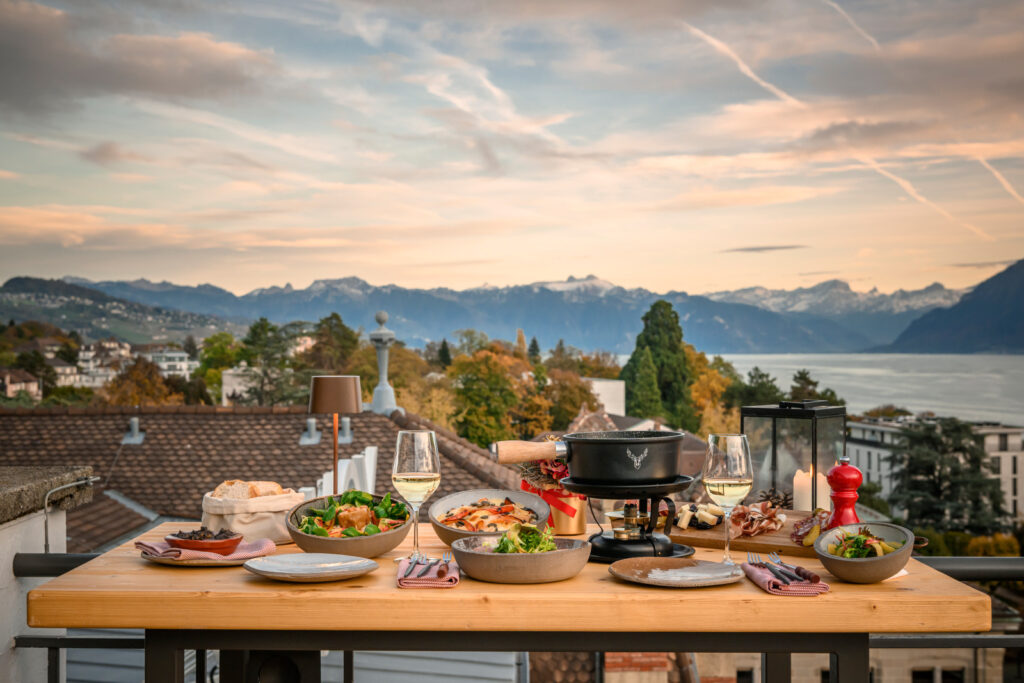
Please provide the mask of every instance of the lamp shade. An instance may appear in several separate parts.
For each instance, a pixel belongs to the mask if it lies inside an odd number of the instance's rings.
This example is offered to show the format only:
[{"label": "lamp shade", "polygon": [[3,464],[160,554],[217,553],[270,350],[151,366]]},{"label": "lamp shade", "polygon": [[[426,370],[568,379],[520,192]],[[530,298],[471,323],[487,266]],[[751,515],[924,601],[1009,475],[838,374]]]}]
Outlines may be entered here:
[{"label": "lamp shade", "polygon": [[362,413],[362,401],[360,376],[314,376],[311,381],[310,401],[308,412],[312,414],[351,413]]}]

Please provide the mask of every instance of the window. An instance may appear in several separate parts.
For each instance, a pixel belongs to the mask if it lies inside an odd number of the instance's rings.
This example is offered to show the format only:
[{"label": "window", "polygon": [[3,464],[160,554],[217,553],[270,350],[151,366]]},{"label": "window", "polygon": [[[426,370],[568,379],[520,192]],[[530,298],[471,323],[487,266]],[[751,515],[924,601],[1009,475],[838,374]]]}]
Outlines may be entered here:
[{"label": "window", "polygon": [[1013,514],[1015,518],[1018,514],[1018,502],[1016,498],[1015,499],[1014,497],[1012,506],[1013,510]]},{"label": "window", "polygon": [[753,669],[747,669],[745,670],[738,670],[736,673],[736,683],[754,683],[753,673]]},{"label": "window", "polygon": [[1012,464],[1012,472],[1015,476],[1018,472],[1018,456],[1014,455],[1013,457]]},{"label": "window", "polygon": [[965,669],[955,669],[951,670],[943,669],[941,673],[941,683],[964,683],[965,679]]},{"label": "window", "polygon": [[1005,451],[1009,450],[1008,445],[1008,434],[999,434],[999,446],[998,451]]},{"label": "window", "polygon": [[997,456],[992,458],[991,459],[991,470],[993,474],[1000,475],[1001,473],[1001,458]]},{"label": "window", "polygon": [[[828,669],[823,669],[820,673],[820,683],[830,683],[830,673]],[[874,683],[875,679],[875,672],[873,667],[869,669],[869,674],[868,683]],[[920,683],[931,683],[931,677],[926,681],[921,681]],[[919,683],[915,677],[911,683]],[[737,683],[739,683],[739,679],[737,679]],[[929,670],[929,675],[932,675]]]},{"label": "window", "polygon": [[934,671],[931,669],[926,669],[922,670],[912,670],[911,683],[933,683],[934,679]]}]

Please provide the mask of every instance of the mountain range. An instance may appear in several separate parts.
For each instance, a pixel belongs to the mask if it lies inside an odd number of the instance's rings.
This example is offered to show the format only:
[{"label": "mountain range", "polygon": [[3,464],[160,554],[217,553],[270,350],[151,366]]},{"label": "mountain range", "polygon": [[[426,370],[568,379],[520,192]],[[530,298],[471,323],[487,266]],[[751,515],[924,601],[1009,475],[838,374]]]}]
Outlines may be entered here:
[{"label": "mountain range", "polygon": [[578,348],[630,353],[644,313],[656,299],[668,299],[680,316],[686,340],[711,353],[793,353],[877,351],[922,352],[1024,352],[1021,330],[1024,275],[1024,260],[972,289],[952,290],[937,283],[916,291],[856,292],[843,280],[831,280],[806,288],[782,290],[757,287],[695,295],[680,291],[657,293],[641,288],[627,289],[594,276],[505,287],[484,286],[459,291],[446,288],[416,289],[389,285],[377,286],[355,277],[315,281],[307,288],[273,286],[238,295],[210,284],[191,286],[145,280],[96,282],[70,276],[58,281],[16,276],[0,288],[0,318],[34,318],[97,336],[112,334],[131,340],[183,338],[188,333],[203,336],[213,329],[225,329],[237,334],[252,320],[262,316],[277,322],[318,319],[336,310],[351,327],[372,328],[374,312],[385,309],[390,315],[388,325],[410,347],[451,336],[458,329],[475,328],[497,338],[512,339],[520,326],[548,349],[560,339]]},{"label": "mountain range", "polygon": [[494,337],[512,339],[520,326],[548,349],[560,339],[579,348],[630,353],[644,313],[659,297],[670,301],[679,313],[686,339],[701,349],[719,353],[837,352],[856,351],[891,343],[911,320],[938,306],[954,304],[962,294],[937,284],[921,290],[890,294],[853,292],[845,281],[832,280],[809,288],[788,291],[756,288],[699,295],[678,291],[659,293],[640,288],[627,289],[593,276],[505,287],[485,286],[458,291],[446,288],[414,289],[390,285],[376,286],[356,277],[316,281],[301,290],[288,285],[258,289],[240,296],[212,285],[187,286],[146,280],[97,282],[66,276],[64,282],[161,309],[174,309],[221,317],[236,324],[263,316],[275,321],[314,320],[336,310],[352,327],[369,326],[377,309],[389,311],[389,325],[408,345],[419,346],[465,328],[479,329]]}]

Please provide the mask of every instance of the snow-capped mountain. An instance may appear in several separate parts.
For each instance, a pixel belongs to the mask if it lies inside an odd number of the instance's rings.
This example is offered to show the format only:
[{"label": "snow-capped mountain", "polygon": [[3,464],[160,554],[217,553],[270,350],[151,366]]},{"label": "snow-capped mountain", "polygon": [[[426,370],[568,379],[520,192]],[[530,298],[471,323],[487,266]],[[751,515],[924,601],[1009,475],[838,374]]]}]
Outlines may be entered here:
[{"label": "snow-capped mountain", "polygon": [[885,313],[898,314],[910,311],[922,312],[937,307],[951,307],[969,290],[951,290],[938,283],[934,283],[922,289],[909,291],[901,289],[889,294],[883,294],[875,288],[865,292],[854,291],[847,282],[840,280],[829,280],[810,287],[785,290],[754,287],[730,291],[711,292],[704,295],[713,300],[749,304],[777,312],[790,313],[808,313],[828,315],[851,313]]},{"label": "snow-capped mountain", "polygon": [[407,288],[394,285],[374,285],[356,277],[317,280],[302,290],[289,285],[264,287],[239,296],[210,284],[192,287],[143,280],[95,282],[74,278],[65,279],[125,299],[150,305],[249,320],[264,316],[274,321],[315,320],[336,311],[353,327],[372,328],[374,312],[384,309],[390,314],[389,326],[407,343],[414,346],[452,335],[454,330],[477,328],[493,337],[512,339],[520,327],[548,348],[560,339],[579,348],[630,352],[644,312],[658,299],[667,299],[678,311],[686,339],[704,350],[721,353],[818,352],[856,351],[891,343],[913,320],[936,307],[953,305],[963,294],[936,284],[920,290],[882,294],[876,290],[857,292],[838,279],[795,290],[774,290],[760,287],[698,296],[679,291],[657,293],[641,288],[627,289],[593,275],[513,286],[483,286],[464,290]]}]

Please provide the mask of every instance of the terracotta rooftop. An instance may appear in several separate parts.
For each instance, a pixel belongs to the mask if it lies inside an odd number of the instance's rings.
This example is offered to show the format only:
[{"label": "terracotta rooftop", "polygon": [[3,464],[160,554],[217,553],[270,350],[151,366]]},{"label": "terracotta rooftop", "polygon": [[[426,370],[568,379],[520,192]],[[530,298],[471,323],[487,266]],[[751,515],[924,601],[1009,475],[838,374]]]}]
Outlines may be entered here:
[{"label": "terracotta rooftop", "polygon": [[139,529],[149,521],[146,517],[131,509],[103,493],[102,487],[97,486],[93,493],[93,500],[87,504],[68,512],[66,525],[67,537],[67,553],[83,553],[90,552],[112,541]]},{"label": "terracotta rooftop", "polygon": [[[310,486],[331,467],[330,427],[322,415],[318,417],[318,427],[326,437],[314,446],[299,446],[307,415],[305,407],[239,407],[183,406],[130,408],[128,407],[67,408],[0,409],[0,464],[91,465],[98,476],[109,477],[109,488],[163,516],[199,519],[203,494],[225,479],[237,478],[274,480],[286,487]],[[390,490],[394,445],[399,426],[437,430],[442,464],[442,480],[436,497],[471,488],[509,488],[519,484],[513,470],[492,463],[486,452],[422,418],[395,413],[394,420],[368,412],[352,416],[353,443],[339,446],[339,456],[343,458],[362,452],[368,446],[378,447],[377,491]],[[96,504],[68,520],[76,550],[87,550],[124,535],[130,514],[117,522],[98,519],[103,515],[119,515],[127,509],[106,496],[97,496]],[[138,416],[145,439],[141,445],[120,445],[130,416]]]}]

